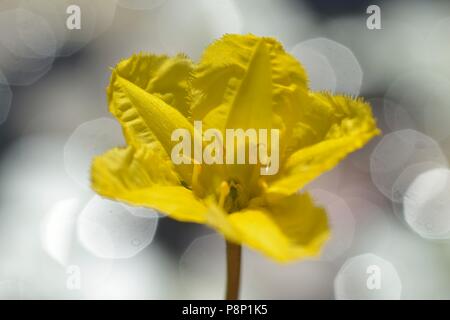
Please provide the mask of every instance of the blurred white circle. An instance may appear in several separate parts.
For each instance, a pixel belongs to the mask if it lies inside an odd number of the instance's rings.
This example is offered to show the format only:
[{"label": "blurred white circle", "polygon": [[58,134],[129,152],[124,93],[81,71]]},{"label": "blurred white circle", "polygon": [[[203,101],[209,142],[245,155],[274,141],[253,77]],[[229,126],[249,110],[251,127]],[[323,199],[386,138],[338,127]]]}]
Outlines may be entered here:
[{"label": "blurred white circle", "polygon": [[333,70],[336,77],[336,88],[335,92],[350,95],[358,95],[362,84],[363,73],[359,63],[355,56],[349,48],[335,41],[325,38],[316,38],[304,41],[296,45],[292,50],[292,52],[304,52],[307,50],[319,53],[327,59]]},{"label": "blurred white circle", "polygon": [[406,221],[411,228],[423,238],[432,239],[450,239],[450,170],[446,168],[436,168],[431,170],[421,173],[412,183],[407,190],[403,199],[404,216]]},{"label": "blurred white circle", "polygon": [[146,218],[158,216],[160,218],[166,217],[166,215],[157,211],[153,209],[128,205],[124,203],[120,204],[128,211],[135,216],[143,218]]},{"label": "blurred white circle", "polygon": [[209,43],[221,37],[223,34],[230,33],[238,34],[241,30],[241,18],[238,9],[235,4],[234,0],[193,0],[189,1],[181,0],[168,0],[158,13],[158,19],[157,23],[160,40],[170,54],[175,54],[181,52],[185,52],[195,60],[200,58],[201,53]]},{"label": "blurred white circle", "polygon": [[47,213],[42,222],[41,229],[41,242],[44,249],[53,259],[62,265],[66,265],[68,261],[75,234],[76,222],[80,207],[80,203],[78,199],[74,198],[57,201],[48,213]]},{"label": "blurred white circle", "polygon": [[162,5],[167,0],[118,0],[118,5],[125,8],[136,10],[148,10],[153,9]]},{"label": "blurred white circle", "polygon": [[[43,17],[47,21],[54,33],[56,38],[56,56],[65,56],[70,55],[84,47],[88,43],[107,29],[111,25],[114,18],[116,4],[116,0],[61,0],[57,1],[47,0],[21,0],[20,6],[25,9]],[[69,6],[77,6],[80,11],[80,28],[71,30],[67,27],[66,22],[74,11],[68,11]]]},{"label": "blurred white circle", "polygon": [[[320,26],[325,29],[320,32],[327,35],[332,39],[341,43],[347,44],[357,57],[364,73],[364,80],[362,84],[363,92],[385,92],[386,83],[389,82],[400,73],[407,69],[412,65],[418,65],[417,58],[423,50],[423,34],[417,24],[422,21],[422,15],[420,15],[420,19],[415,16],[411,24],[398,17],[399,15],[391,14],[391,8],[390,4],[383,4],[381,15],[382,30],[369,30],[366,26],[366,16],[357,14],[353,15],[344,15],[323,21],[320,21]],[[402,15],[405,7],[403,1],[399,1]],[[383,15],[383,10],[389,13]],[[389,29],[389,33],[384,31]]]},{"label": "blurred white circle", "polygon": [[447,166],[447,160],[438,143],[431,138],[417,131],[410,129],[406,129],[390,133],[384,136],[372,153],[370,161],[370,171],[372,180],[378,190],[388,198],[394,201],[396,200],[392,194],[394,184],[405,168],[415,164],[426,162],[431,162]]},{"label": "blurred white circle", "polygon": [[5,76],[4,75],[0,69],[0,125],[4,123],[7,119],[10,109],[12,101],[12,95],[13,97],[12,91]]},{"label": "blurred white circle", "polygon": [[[424,71],[415,71],[407,73],[395,80],[386,92],[386,99],[398,104],[403,107],[403,111],[400,115],[402,121],[408,123],[414,122],[414,125],[421,131],[439,141],[443,141],[450,137],[450,129],[445,120],[450,117],[450,78],[437,72],[426,70]],[[386,117],[392,117],[392,115],[387,114]]]},{"label": "blurred white circle", "polygon": [[409,166],[404,170],[396,180],[392,188],[392,208],[394,213],[403,223],[407,223],[405,219],[404,210],[404,198],[408,189],[415,179],[421,174],[430,170],[438,168],[446,168],[442,164],[431,162],[424,162]]},{"label": "blurred white circle", "polygon": [[310,191],[310,193],[314,199],[317,206],[324,207],[326,210],[329,221],[331,233],[331,236],[324,246],[321,253],[321,259],[326,260],[333,260],[340,256],[344,253],[351,247],[353,239],[355,226],[355,220],[349,207],[343,199],[327,191],[319,189],[314,189]]},{"label": "blurred white circle", "polygon": [[296,46],[290,53],[295,56],[303,66],[306,71],[308,76],[310,89],[314,91],[326,91],[335,92],[337,81],[335,73],[327,58],[322,54],[312,48],[304,47],[300,46]]},{"label": "blurred white circle", "polygon": [[404,129],[415,129],[416,127],[415,121],[412,117],[404,107],[387,99],[383,99],[383,106],[384,120],[386,124],[391,131],[396,131]]},{"label": "blurred white circle", "polygon": [[29,11],[19,8],[15,8],[10,10],[0,11],[0,67],[10,85],[30,85],[39,79],[49,71],[52,65],[56,48],[54,35],[46,20],[39,16]]},{"label": "blurred white circle", "polygon": [[81,186],[90,191],[90,173],[92,162],[94,157],[102,154],[112,148],[123,146],[125,142],[124,141],[121,128],[118,122],[108,118],[99,118],[99,119],[88,121],[79,126],[72,134],[69,138],[64,148],[64,162],[66,170],[69,176]]},{"label": "blurred white circle", "polygon": [[[55,34],[56,44],[55,56],[66,55],[65,48],[66,45],[71,46],[76,44],[77,48],[73,52],[79,49],[88,43],[88,41],[92,38],[95,25],[95,13],[92,7],[88,5],[80,8],[80,29],[69,30],[66,25],[66,21],[70,15],[66,11],[71,4],[78,5],[80,1],[72,1],[70,2],[65,0],[59,1],[37,0],[21,0],[21,7],[43,17],[48,23]],[[71,43],[71,38],[73,38],[73,43]]]},{"label": "blurred white circle", "polygon": [[90,252],[96,256],[101,258],[122,259],[133,257],[148,246],[152,241],[156,232],[158,220],[157,215],[149,216],[145,218],[136,216],[130,213],[121,203],[105,199],[95,195],[88,203],[79,216],[77,223],[77,232],[80,243]]},{"label": "blurred white circle", "polygon": [[422,163],[418,163],[407,167],[398,177],[395,181],[392,187],[392,200],[397,203],[402,203],[407,190],[410,186],[413,181],[422,173],[436,168],[442,168],[443,164],[431,162],[424,162]]},{"label": "blurred white circle", "polygon": [[335,298],[339,300],[379,300],[381,299],[392,300],[401,298],[402,284],[396,269],[392,263],[374,254],[368,253],[362,255],[356,256],[347,260],[338,272],[334,282]]},{"label": "blurred white circle", "polygon": [[17,9],[0,12],[0,43],[13,53],[19,57],[26,58],[41,58],[54,56],[56,52],[56,42],[55,35],[45,19],[27,10],[19,8]]},{"label": "blurred white circle", "polygon": [[5,48],[0,43],[0,50],[2,51],[2,55],[0,55],[0,67],[10,85],[19,86],[27,86],[36,82],[49,72],[55,59],[51,57],[40,59],[29,59],[18,57]]}]

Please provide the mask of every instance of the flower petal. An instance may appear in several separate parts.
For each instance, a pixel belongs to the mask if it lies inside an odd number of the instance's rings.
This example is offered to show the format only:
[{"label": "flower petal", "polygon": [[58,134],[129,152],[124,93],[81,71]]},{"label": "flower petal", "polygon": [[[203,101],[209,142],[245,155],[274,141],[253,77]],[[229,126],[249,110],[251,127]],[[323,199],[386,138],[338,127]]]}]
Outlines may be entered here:
[{"label": "flower petal", "polygon": [[139,54],[122,61],[116,66],[115,71],[121,76],[147,92],[158,97],[171,106],[175,108],[185,116],[189,116],[190,103],[192,92],[190,80],[194,68],[194,64],[187,56],[180,54],[173,57],[169,57],[165,55]]},{"label": "flower petal", "polygon": [[313,102],[303,123],[299,126],[297,146],[299,149],[290,155],[280,173],[274,177],[270,183],[267,191],[268,195],[280,194],[284,195],[293,194],[313,179],[332,168],[348,154],[360,148],[373,137],[380,133],[377,127],[369,105],[360,99],[354,99],[344,96],[334,96],[324,93],[312,93]]},{"label": "flower petal", "polygon": [[[171,135],[174,130],[180,128],[187,129],[193,135],[193,127],[185,116],[188,103],[188,87],[187,78],[191,69],[190,61],[181,55],[171,59],[165,57],[148,55],[148,56],[137,55],[127,60],[120,62],[113,71],[108,92],[110,110],[120,122],[123,128],[127,143],[137,148],[146,146],[158,151],[163,156],[167,158],[176,142],[171,141]],[[183,179],[189,183],[192,175],[192,165],[179,165],[177,170]]]},{"label": "flower petal", "polygon": [[326,213],[324,209],[314,206],[309,194],[295,194],[261,206],[253,206],[239,212],[233,213],[228,215],[218,207],[211,206],[208,215],[208,223],[219,231],[230,241],[244,244],[280,262],[285,262],[304,257],[314,256],[318,254],[323,244],[329,237],[329,231]]},{"label": "flower petal", "polygon": [[[213,128],[220,129],[224,135],[226,129],[270,129],[274,128],[280,130],[280,149],[283,149],[283,140],[290,135],[290,130],[296,118],[296,109],[307,102],[307,81],[305,72],[297,60],[285,52],[281,44],[274,39],[265,37],[258,37],[250,35],[227,35],[215,42],[206,49],[198,67],[194,70],[193,85],[197,93],[193,99],[192,114],[193,120],[202,120],[204,129]],[[226,179],[238,179],[250,188],[259,172],[259,166],[253,165],[229,165],[225,166]],[[245,144],[238,148],[246,148]],[[270,151],[270,141],[268,145]]]},{"label": "flower petal", "polygon": [[170,161],[162,158],[158,153],[148,148],[141,148],[137,150],[132,146],[122,149],[116,148],[109,151],[103,155],[95,158],[92,167],[92,187],[99,194],[112,199],[124,201],[133,205],[148,207],[162,212],[177,220],[202,223],[205,219],[206,207],[199,201],[195,197],[191,191],[181,185]]},{"label": "flower petal", "polygon": [[250,35],[227,35],[215,42],[206,49],[199,65],[195,70],[193,82],[194,87],[202,93],[194,102],[192,113],[194,119],[203,121],[206,127],[221,128],[240,128],[244,129],[251,128],[257,129],[262,128],[283,127],[282,121],[291,121],[292,115],[288,117],[287,109],[293,110],[293,101],[286,101],[293,97],[299,98],[299,92],[306,96],[307,83],[306,74],[300,64],[291,56],[284,51],[281,45],[275,39],[264,37],[258,37]]}]

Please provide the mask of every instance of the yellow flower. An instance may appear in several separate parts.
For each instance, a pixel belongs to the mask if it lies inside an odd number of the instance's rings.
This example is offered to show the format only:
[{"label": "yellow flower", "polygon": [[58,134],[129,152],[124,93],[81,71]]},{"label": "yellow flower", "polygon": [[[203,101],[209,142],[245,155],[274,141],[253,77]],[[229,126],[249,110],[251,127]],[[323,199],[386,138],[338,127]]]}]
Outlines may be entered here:
[{"label": "yellow flower", "polygon": [[[121,124],[128,146],[114,149],[94,159],[92,170],[92,185],[96,192],[106,197],[158,210],[177,220],[207,224],[223,234],[229,241],[253,248],[280,262],[316,255],[329,235],[326,213],[322,208],[316,207],[307,193],[297,193],[307,183],[334,166],[349,153],[361,147],[379,132],[369,105],[362,100],[340,95],[309,91],[307,77],[303,68],[293,57],[286,53],[277,40],[249,35],[226,35],[206,48],[200,62],[196,64],[183,55],[173,57],[150,55],[136,55],[119,63],[112,72],[111,82],[108,89],[109,109]],[[260,175],[260,164],[208,164],[190,163],[175,165],[170,158],[171,150],[177,142],[171,139],[172,132],[180,127],[194,133],[193,121],[202,120],[203,129],[216,128],[222,132],[230,128],[278,129],[280,134],[279,158],[280,162],[279,172],[274,175]]]}]

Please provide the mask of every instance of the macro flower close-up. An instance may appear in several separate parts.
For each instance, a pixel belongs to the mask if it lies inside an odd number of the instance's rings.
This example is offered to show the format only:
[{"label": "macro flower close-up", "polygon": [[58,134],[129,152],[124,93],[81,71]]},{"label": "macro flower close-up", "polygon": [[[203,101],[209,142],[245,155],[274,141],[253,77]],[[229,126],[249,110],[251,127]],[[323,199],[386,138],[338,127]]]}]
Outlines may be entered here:
[{"label": "macro flower close-up", "polygon": [[[330,234],[326,211],[301,189],[321,174],[331,169],[349,153],[361,147],[379,132],[369,106],[362,99],[308,90],[308,77],[300,62],[284,51],[282,45],[276,39],[249,35],[234,35],[228,34],[206,48],[199,63],[195,63],[183,54],[172,57],[147,54],[138,54],[120,62],[112,71],[111,81],[107,91],[110,111],[121,124],[127,145],[115,148],[95,158],[92,168],[92,185],[95,191],[103,196],[137,206],[149,207],[180,221],[206,224],[221,233],[228,242],[229,252],[240,252],[234,247],[241,244],[257,250],[280,263],[317,255]],[[250,130],[276,130],[269,143],[253,142]],[[228,150],[234,148],[237,154],[245,148],[243,155],[249,159],[256,153],[261,156],[262,145],[267,153],[262,161],[233,161],[236,155]],[[172,133],[181,128],[195,138],[179,142]],[[241,130],[242,136],[228,134],[230,129]],[[212,159],[203,161],[202,157],[208,152]],[[236,143],[224,142],[224,136]],[[270,170],[276,160],[276,170]]]},{"label": "macro flower close-up", "polygon": [[[0,300],[146,300],[138,306],[171,319],[280,318],[285,314],[305,313],[305,306],[317,311],[315,300],[441,300],[450,298],[450,55],[450,1],[256,0],[0,0]],[[128,317],[131,309],[102,306],[102,314],[109,309]],[[347,304],[336,303],[347,312]],[[85,313],[81,306],[72,310]]]}]

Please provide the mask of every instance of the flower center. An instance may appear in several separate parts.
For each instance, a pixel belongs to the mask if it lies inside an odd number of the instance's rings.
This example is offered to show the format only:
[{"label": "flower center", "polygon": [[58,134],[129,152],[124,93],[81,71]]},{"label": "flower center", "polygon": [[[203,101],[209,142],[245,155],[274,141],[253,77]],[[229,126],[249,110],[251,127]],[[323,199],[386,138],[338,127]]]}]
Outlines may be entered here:
[{"label": "flower center", "polygon": [[245,207],[248,201],[248,197],[244,191],[243,187],[238,181],[234,179],[230,179],[230,180],[222,182],[220,186],[219,199],[219,204],[226,212],[231,213],[240,210]]}]

